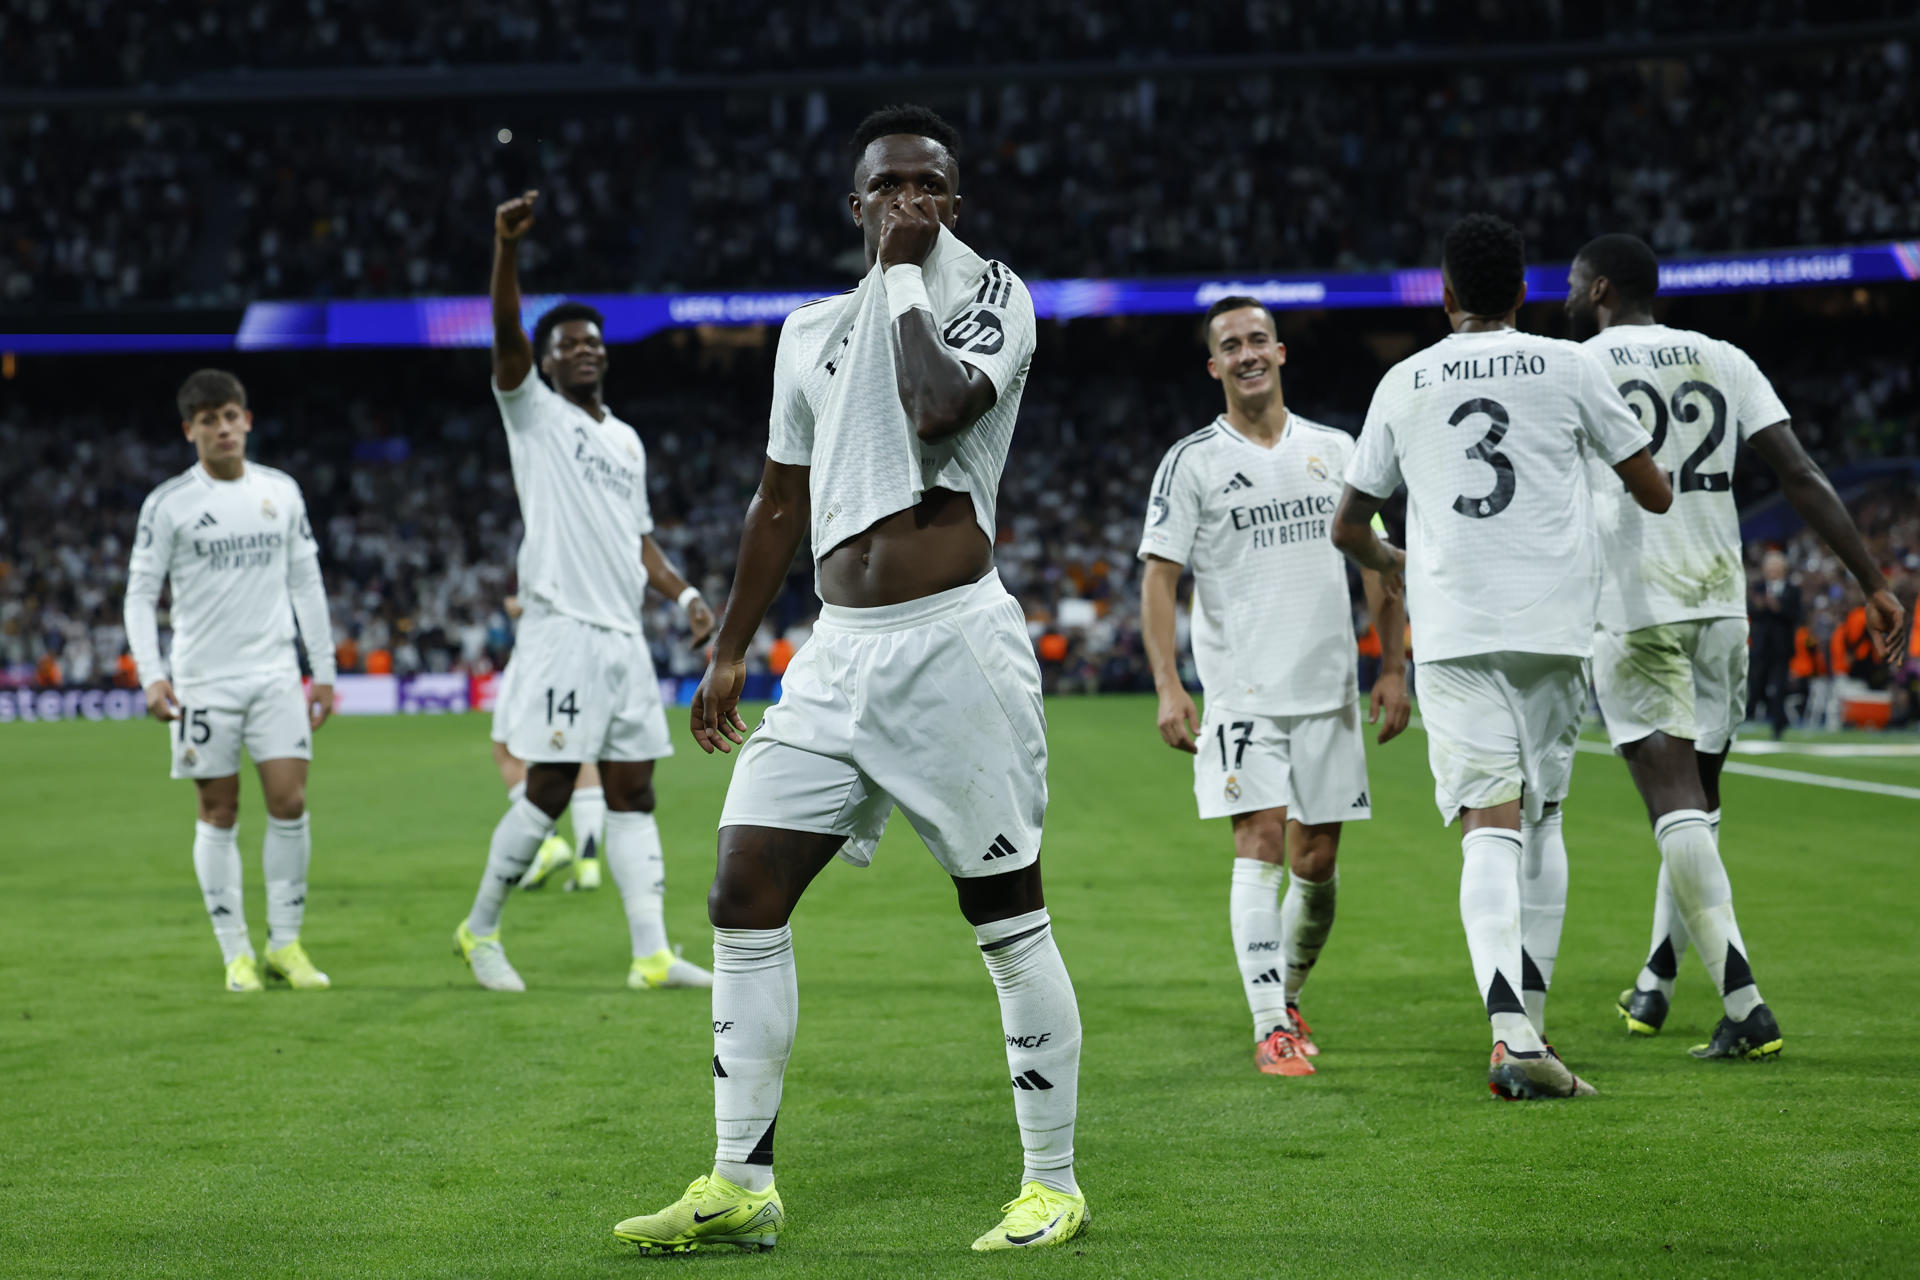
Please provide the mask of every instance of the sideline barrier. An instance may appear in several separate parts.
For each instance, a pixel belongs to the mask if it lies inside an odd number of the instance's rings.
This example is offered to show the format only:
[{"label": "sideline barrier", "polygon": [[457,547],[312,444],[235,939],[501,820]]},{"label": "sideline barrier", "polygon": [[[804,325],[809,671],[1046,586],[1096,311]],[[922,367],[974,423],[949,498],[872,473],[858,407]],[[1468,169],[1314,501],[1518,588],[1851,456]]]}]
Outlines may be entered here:
[{"label": "sideline barrier", "polygon": [[[0,334],[0,350],[24,353],[189,350],[276,350],[362,348],[483,348],[491,342],[490,302],[483,296],[381,300],[257,302],[248,305],[234,333],[168,333]],[[1158,279],[1075,279],[1028,281],[1038,318],[1062,321],[1086,317],[1199,313],[1221,296],[1247,293],[1277,310],[1439,306],[1442,285],[1437,267],[1377,273],[1243,273]],[[1671,260],[1661,265],[1661,293],[1674,296],[1830,285],[1920,281],[1920,240],[1834,248],[1816,248]],[[525,326],[564,297],[587,302],[603,311],[608,342],[629,344],[671,328],[778,324],[792,310],[835,289],[673,294],[546,294],[522,299]],[[1531,301],[1553,301],[1565,298],[1566,262],[1530,266],[1526,278]],[[182,312],[183,325],[197,313]]]},{"label": "sideline barrier", "polygon": [[[492,711],[498,675],[471,676],[461,673],[431,673],[407,677],[343,674],[335,682],[335,715],[347,716],[463,713],[469,711]],[[0,688],[0,724],[47,721],[128,721],[146,716],[144,692],[137,690],[63,687],[55,689]],[[662,677],[659,683],[663,704],[674,707],[689,706],[698,682],[696,677]],[[743,698],[750,701],[772,701],[780,696],[777,678],[764,673],[748,675]]]}]

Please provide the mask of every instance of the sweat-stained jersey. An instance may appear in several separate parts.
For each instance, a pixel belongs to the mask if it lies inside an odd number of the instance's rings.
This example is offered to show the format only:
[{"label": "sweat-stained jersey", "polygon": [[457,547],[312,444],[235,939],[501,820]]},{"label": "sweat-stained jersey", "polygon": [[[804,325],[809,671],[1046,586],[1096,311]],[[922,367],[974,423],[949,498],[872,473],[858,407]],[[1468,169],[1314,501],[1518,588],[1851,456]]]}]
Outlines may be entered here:
[{"label": "sweat-stained jersey", "polygon": [[1655,625],[1703,619],[1746,616],[1746,581],[1732,477],[1738,443],[1790,416],[1766,377],[1744,350],[1697,332],[1654,325],[1616,325],[1584,343],[1652,436],[1653,459],[1669,474],[1675,497],[1670,511],[1656,516],[1638,507],[1616,476],[1592,474],[1604,572],[1599,619],[1608,630],[1621,633]]},{"label": "sweat-stained jersey", "polygon": [[783,323],[777,354],[767,456],[776,463],[811,467],[812,553],[815,561],[886,516],[917,505],[927,489],[969,493],[979,527],[994,540],[997,493],[1035,346],[1036,330],[1032,302],[1025,285],[1002,263],[983,259],[943,228],[922,271],[944,344],[963,362],[990,378],[998,394],[992,407],[970,426],[936,442],[920,441],[899,399],[884,273],[877,263],[854,291],[800,306]]},{"label": "sweat-stained jersey", "polygon": [[[135,532],[124,611],[128,639],[142,687],[167,677],[176,685],[280,673],[297,677],[296,616],[316,682],[330,685],[336,672],[330,623],[316,546],[300,487],[287,473],[250,461],[235,481],[217,480],[199,464],[154,488],[141,507]],[[156,608],[163,580],[171,579],[171,669],[160,655]]]},{"label": "sweat-stained jersey", "polygon": [[648,577],[641,560],[641,539],[653,530],[646,484],[646,454],[636,431],[610,412],[600,421],[552,389],[535,371],[512,391],[494,390],[508,435],[512,473],[521,508],[524,532],[517,563],[520,596],[559,614],[600,627],[638,634]]},{"label": "sweat-stained jersey", "polygon": [[1208,702],[1263,715],[1309,715],[1342,708],[1357,698],[1356,647],[1345,561],[1328,536],[1355,443],[1349,435],[1290,413],[1284,432],[1271,450],[1254,443],[1231,427],[1224,416],[1170,447],[1155,476],[1139,552],[1188,566],[1196,576],[1191,638],[1195,661]]},{"label": "sweat-stained jersey", "polygon": [[1393,366],[1376,389],[1346,480],[1357,489],[1383,499],[1404,481],[1408,488],[1407,603],[1416,659],[1423,662],[1505,651],[1588,656],[1591,652],[1600,570],[1587,466],[1590,458],[1609,468],[1647,446],[1649,438],[1592,356],[1578,344],[1506,330],[1454,334]]}]

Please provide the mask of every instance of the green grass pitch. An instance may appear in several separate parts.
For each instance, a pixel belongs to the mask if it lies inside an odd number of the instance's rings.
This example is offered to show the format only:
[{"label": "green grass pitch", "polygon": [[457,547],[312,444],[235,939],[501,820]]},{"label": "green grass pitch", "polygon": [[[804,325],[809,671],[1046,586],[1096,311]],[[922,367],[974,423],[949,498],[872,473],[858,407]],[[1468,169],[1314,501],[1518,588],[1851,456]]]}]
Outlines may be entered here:
[{"label": "green grass pitch", "polygon": [[[1729,777],[1723,838],[1757,975],[1788,1036],[1773,1064],[1699,1064],[1685,1056],[1719,1014],[1699,961],[1689,958],[1666,1036],[1629,1043],[1611,1007],[1643,952],[1657,858],[1620,763],[1582,754],[1567,814],[1574,884],[1549,1023],[1556,1044],[1603,1092],[1594,1102],[1504,1106],[1485,1091],[1487,1038],[1457,917],[1458,838],[1436,820],[1420,732],[1373,754],[1375,821],[1348,829],[1338,925],[1304,1001],[1324,1049],[1315,1079],[1259,1077],[1227,935],[1228,829],[1194,819],[1188,762],[1158,745],[1148,699],[1054,701],[1048,897],[1087,1031],[1077,1148],[1093,1219],[1084,1238],[1052,1254],[973,1256],[966,1247],[1015,1190],[1019,1153],[992,990],[947,882],[898,818],[872,870],[827,872],[795,918],[803,1015],[780,1127],[779,1176],[791,1219],[774,1253],[643,1260],[609,1234],[613,1221],[666,1203],[711,1160],[708,1006],[702,992],[629,993],[618,898],[543,892],[510,901],[505,936],[528,995],[484,994],[449,951],[502,803],[481,716],[336,721],[322,732],[310,795],[316,846],[306,941],[335,990],[228,997],[190,868],[191,788],[170,781],[156,725],[16,724],[0,729],[5,834],[0,843],[0,1274],[11,1277],[1259,1276],[1913,1275],[1920,1141],[1915,800]],[[706,962],[704,895],[729,760],[705,758],[684,740],[659,777],[673,937]],[[250,920],[261,944],[260,801],[250,776],[241,814]],[[1920,763],[1900,760],[1858,775],[1920,783]]]}]

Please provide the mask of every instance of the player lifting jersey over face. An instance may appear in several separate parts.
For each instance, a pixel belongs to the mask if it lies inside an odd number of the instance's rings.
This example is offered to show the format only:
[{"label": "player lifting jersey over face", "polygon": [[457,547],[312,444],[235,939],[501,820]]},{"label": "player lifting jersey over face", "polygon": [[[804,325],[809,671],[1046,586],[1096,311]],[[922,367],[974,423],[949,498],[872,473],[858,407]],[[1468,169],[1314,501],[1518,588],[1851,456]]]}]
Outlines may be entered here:
[{"label": "player lifting jersey over face", "polygon": [[[980,257],[953,233],[960,205],[955,131],[929,110],[906,106],[878,111],[855,132],[849,219],[864,234],[868,271],[856,290],[797,309],[780,334],[765,473],[746,518],[733,591],[691,718],[695,738],[709,751],[744,743],[724,808],[710,909],[715,928],[714,1062],[718,1146],[715,1169],[666,1210],[620,1223],[615,1233],[652,1251],[719,1243],[770,1247],[785,1211],[773,1187],[772,1138],[796,1022],[796,980],[788,918],[807,886],[836,855],[865,866],[896,803],[953,880],[999,994],[1015,1107],[1027,1159],[1022,1188],[1001,1225],[974,1242],[978,1250],[1046,1246],[1074,1236],[1086,1216],[1071,1165],[1081,1024],[1044,905],[1038,863],[1046,801],[1047,746],[1039,674],[1021,609],[993,571],[996,494],[1036,339],[1032,304],[1023,283],[1003,264]],[[749,739],[737,710],[747,649],[802,543],[811,542],[823,609],[815,629],[784,674],[781,696]]]}]

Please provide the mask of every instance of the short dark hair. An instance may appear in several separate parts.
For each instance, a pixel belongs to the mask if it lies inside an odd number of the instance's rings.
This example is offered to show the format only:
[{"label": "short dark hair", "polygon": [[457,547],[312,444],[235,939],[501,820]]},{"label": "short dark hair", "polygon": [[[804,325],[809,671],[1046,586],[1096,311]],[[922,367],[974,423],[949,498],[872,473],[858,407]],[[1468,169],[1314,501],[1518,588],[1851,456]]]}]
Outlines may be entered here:
[{"label": "short dark hair", "polygon": [[601,329],[604,337],[605,323],[603,315],[596,307],[583,303],[571,301],[557,304],[537,318],[532,337],[536,363],[544,358],[553,331],[561,324],[573,321],[589,321]]},{"label": "short dark hair", "polygon": [[1657,293],[1659,282],[1658,260],[1649,246],[1639,238],[1625,233],[1611,233],[1594,238],[1579,251],[1577,258],[1588,263],[1595,276],[1606,278],[1617,295],[1627,304],[1643,306],[1651,302]]},{"label": "short dark hair", "polygon": [[1517,228],[1497,216],[1477,213],[1464,216],[1447,231],[1443,245],[1443,267],[1457,302],[1469,315],[1491,317],[1504,315],[1512,309],[1525,280],[1525,241]]},{"label": "short dark hair", "polygon": [[1218,299],[1208,308],[1203,317],[1202,341],[1211,349],[1211,322],[1220,315],[1242,309],[1259,309],[1267,315],[1270,324],[1274,323],[1273,314],[1270,308],[1260,300],[1248,295],[1230,295]]},{"label": "short dark hair", "polygon": [[182,421],[191,421],[198,412],[233,403],[244,409],[247,404],[247,396],[243,385],[235,375],[227,371],[209,368],[195,371],[183,382],[177,394],[177,405]]},{"label": "short dark hair", "polygon": [[902,134],[924,137],[939,144],[957,161],[959,149],[959,135],[956,129],[930,108],[915,104],[894,104],[877,109],[864,118],[855,128],[849,139],[849,154],[856,167],[872,142],[880,137]]}]

